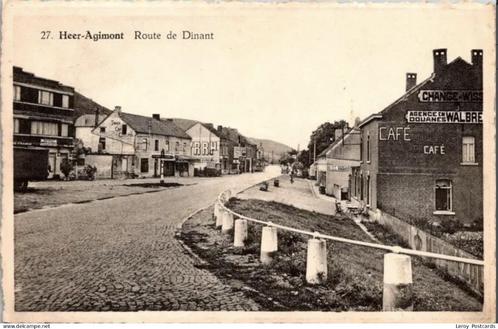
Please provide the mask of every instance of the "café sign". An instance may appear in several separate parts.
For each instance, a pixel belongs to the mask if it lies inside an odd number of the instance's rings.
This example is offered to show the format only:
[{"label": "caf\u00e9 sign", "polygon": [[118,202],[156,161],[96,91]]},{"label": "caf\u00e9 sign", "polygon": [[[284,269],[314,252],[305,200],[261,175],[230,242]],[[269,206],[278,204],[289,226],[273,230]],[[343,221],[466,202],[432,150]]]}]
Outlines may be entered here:
[{"label": "caf\u00e9 sign", "polygon": [[482,124],[482,111],[408,111],[405,117],[408,123],[430,123],[443,124],[450,123],[473,124]]},{"label": "caf\u00e9 sign", "polygon": [[420,102],[442,103],[447,102],[475,102],[480,103],[483,99],[483,92],[479,90],[420,90],[418,94],[418,98]]}]

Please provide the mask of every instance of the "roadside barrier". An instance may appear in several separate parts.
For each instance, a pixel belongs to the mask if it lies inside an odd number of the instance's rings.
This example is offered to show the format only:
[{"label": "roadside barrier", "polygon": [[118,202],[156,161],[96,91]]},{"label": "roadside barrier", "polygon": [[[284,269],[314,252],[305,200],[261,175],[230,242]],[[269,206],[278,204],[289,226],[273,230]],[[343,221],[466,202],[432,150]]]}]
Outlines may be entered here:
[{"label": "roadside barrier", "polygon": [[263,225],[262,231],[260,259],[261,263],[267,265],[272,263],[278,250],[278,238],[277,229],[306,235],[312,237],[308,242],[306,274],[306,281],[311,284],[323,283],[327,278],[327,255],[326,240],[328,240],[382,250],[391,252],[384,255],[383,296],[383,311],[413,311],[413,284],[411,256],[418,256],[475,265],[484,266],[484,261],[416,250],[355,240],[298,229],[248,217],[234,212],[225,205],[233,194],[228,190],[219,194],[214,207],[214,215],[218,228],[218,219],[222,216],[222,233],[230,233],[234,226],[234,219],[236,217],[234,233],[234,247],[244,247],[247,234],[248,221]]}]

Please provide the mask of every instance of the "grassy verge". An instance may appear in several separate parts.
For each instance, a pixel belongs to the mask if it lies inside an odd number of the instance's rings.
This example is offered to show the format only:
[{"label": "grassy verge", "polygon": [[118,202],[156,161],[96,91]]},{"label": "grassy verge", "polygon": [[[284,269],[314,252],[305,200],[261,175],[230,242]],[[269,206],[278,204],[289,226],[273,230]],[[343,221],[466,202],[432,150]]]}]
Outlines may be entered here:
[{"label": "grassy verge", "polygon": [[[328,259],[328,276],[325,283],[318,285],[308,285],[305,279],[307,237],[290,232],[278,230],[279,248],[275,262],[269,266],[262,266],[259,262],[259,245],[261,237],[261,226],[250,223],[246,248],[233,248],[231,235],[223,235],[215,229],[210,210],[199,213],[184,224],[182,238],[187,245],[208,264],[201,265],[236,289],[244,290],[247,295],[262,305],[263,310],[274,311],[284,310],[319,311],[381,311],[382,305],[383,251],[327,241]],[[329,216],[303,210],[279,203],[256,200],[240,200],[231,198],[229,207],[237,212],[247,216],[289,226],[362,241],[370,241],[368,236],[349,219],[342,216]],[[414,275],[415,311],[479,311],[482,307],[481,301],[463,289],[457,284],[439,276],[435,270],[415,260],[413,270]]]},{"label": "grassy verge", "polygon": [[79,186],[75,185],[67,186],[62,185],[57,188],[53,187],[37,188],[31,187],[24,193],[14,193],[14,214],[19,213],[35,209],[39,209],[48,206],[57,206],[72,203],[85,203],[90,201],[107,199],[119,196],[125,196],[137,194],[148,193],[159,191],[166,189],[179,187],[183,184],[173,183],[142,183],[138,184],[116,185],[95,185],[90,188],[87,186]]}]

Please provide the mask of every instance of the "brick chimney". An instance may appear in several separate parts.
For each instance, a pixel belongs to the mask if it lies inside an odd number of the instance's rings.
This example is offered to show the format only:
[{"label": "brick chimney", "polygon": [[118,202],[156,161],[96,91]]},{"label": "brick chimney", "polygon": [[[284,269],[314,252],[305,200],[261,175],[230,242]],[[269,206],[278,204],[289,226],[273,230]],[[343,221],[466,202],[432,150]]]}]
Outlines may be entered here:
[{"label": "brick chimney", "polygon": [[114,111],[118,113],[121,113],[121,106],[115,106]]},{"label": "brick chimney", "polygon": [[160,120],[160,114],[153,114],[152,117],[153,119]]},{"label": "brick chimney", "polygon": [[435,49],[433,50],[434,68],[434,73],[439,73],[443,67],[447,65],[447,49],[442,48],[440,49]]},{"label": "brick chimney", "polygon": [[406,91],[407,91],[414,87],[417,83],[417,74],[415,73],[406,73]]},{"label": "brick chimney", "polygon": [[472,49],[471,52],[472,65],[477,69],[482,72],[483,51],[482,49],[481,49]]},{"label": "brick chimney", "polygon": [[220,125],[217,126],[217,131],[221,133],[223,129],[224,128]]},{"label": "brick chimney", "polygon": [[336,141],[340,139],[342,137],[343,133],[343,128],[339,128],[334,130],[335,139],[334,140]]},{"label": "brick chimney", "polygon": [[94,127],[97,127],[99,123],[99,109],[98,106],[95,110],[95,118]]}]

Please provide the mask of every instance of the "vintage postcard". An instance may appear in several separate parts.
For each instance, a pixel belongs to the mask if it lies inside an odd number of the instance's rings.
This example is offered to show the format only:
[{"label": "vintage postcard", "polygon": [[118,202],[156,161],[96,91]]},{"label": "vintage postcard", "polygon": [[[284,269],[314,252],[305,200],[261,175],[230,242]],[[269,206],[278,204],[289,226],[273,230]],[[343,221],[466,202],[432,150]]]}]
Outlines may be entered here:
[{"label": "vintage postcard", "polygon": [[482,3],[391,3],[131,2],[3,2],[1,69],[2,129],[2,267],[5,322],[419,322],[490,323],[496,321],[495,187],[495,5]]}]

